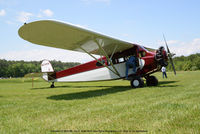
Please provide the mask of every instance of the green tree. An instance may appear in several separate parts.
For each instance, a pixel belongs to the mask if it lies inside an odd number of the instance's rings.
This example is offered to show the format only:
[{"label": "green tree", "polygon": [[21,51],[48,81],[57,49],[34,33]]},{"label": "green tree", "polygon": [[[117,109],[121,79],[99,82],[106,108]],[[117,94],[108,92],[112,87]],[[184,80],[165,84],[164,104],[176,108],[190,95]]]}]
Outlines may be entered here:
[{"label": "green tree", "polygon": [[[23,61],[13,61],[1,60],[0,58],[0,77],[23,77],[25,74],[34,73],[40,72],[41,68],[40,70],[41,61],[29,61],[31,62]],[[71,68],[69,67],[75,66],[81,63],[75,63],[71,62],[69,63],[53,60],[55,61],[49,61],[52,62],[53,67],[55,67],[55,71],[60,71],[64,69]]]}]

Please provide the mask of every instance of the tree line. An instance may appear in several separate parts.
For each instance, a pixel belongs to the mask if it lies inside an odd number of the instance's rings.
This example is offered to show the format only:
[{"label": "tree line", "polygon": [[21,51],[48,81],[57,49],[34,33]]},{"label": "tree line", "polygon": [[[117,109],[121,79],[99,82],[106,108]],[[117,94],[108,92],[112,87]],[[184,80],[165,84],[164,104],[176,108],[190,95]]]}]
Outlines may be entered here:
[{"label": "tree line", "polygon": [[[200,70],[200,53],[196,53],[198,54],[193,54],[188,56],[184,56],[174,57],[173,60],[175,67],[176,70],[179,71],[191,71]],[[172,66],[170,65],[168,65],[167,68],[170,71],[172,71]]]},{"label": "tree line", "polygon": [[[41,70],[40,66],[42,61],[12,61],[8,61],[4,59],[0,59],[0,78],[3,77],[5,78],[10,77],[24,77],[24,75],[31,73],[36,73],[41,72]],[[71,62],[64,62],[58,61],[52,60],[54,61],[50,61],[52,65],[53,66],[55,71],[59,71],[75,66],[80,64],[81,63]]]},{"label": "tree line", "polygon": [[[31,73],[36,73],[41,72],[41,70],[40,65],[42,61],[9,61],[2,59],[0,59],[0,78],[3,77],[24,77],[24,75]],[[196,53],[198,54],[193,54],[188,56],[184,56],[174,57],[173,59],[176,71],[191,71],[200,70],[200,53]],[[50,61],[55,71],[59,71],[75,66],[80,64],[81,63],[71,62],[64,62],[58,61],[52,60],[54,61]],[[172,71],[172,66],[168,64],[167,69],[168,71]]]}]

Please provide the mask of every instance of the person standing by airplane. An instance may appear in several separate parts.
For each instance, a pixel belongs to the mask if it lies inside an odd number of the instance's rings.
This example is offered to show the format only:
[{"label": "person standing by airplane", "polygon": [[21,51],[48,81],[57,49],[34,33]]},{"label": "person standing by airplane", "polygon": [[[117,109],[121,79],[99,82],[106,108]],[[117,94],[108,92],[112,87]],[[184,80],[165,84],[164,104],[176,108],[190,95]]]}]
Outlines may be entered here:
[{"label": "person standing by airplane", "polygon": [[166,79],[167,78],[166,69],[163,65],[163,67],[161,69],[163,76],[163,80],[165,76]]},{"label": "person standing by airplane", "polygon": [[129,68],[133,68],[133,72],[136,73],[136,57],[132,55],[133,56],[130,56],[126,63],[126,79],[128,79],[128,72]]}]

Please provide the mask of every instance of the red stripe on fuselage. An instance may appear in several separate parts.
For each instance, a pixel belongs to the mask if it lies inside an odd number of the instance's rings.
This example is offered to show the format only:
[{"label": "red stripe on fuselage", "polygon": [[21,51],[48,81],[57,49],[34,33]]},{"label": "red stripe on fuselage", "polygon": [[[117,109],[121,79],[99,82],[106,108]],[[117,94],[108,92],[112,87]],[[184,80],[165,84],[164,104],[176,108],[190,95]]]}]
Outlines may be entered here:
[{"label": "red stripe on fuselage", "polygon": [[[89,71],[100,68],[105,67],[103,66],[96,66],[97,61],[96,60],[92,60],[94,61],[91,61],[87,63],[76,66],[62,71],[56,72],[56,79],[59,78],[72,75],[84,72]],[[146,52],[146,56],[141,59],[144,59],[146,63],[144,64],[152,64],[150,63],[154,62],[154,58],[155,52],[152,52],[148,51],[145,49],[141,47],[140,48],[139,52],[140,51],[144,51]],[[101,58],[104,60],[106,65],[107,65],[106,58],[106,57]],[[123,53],[123,55],[128,56],[130,56],[125,53]],[[115,56],[119,58],[121,57]],[[129,49],[132,50],[132,48]],[[119,53],[120,54],[123,52]],[[101,60],[100,58],[99,60]]]},{"label": "red stripe on fuselage", "polygon": [[[59,78],[72,75],[77,74],[79,73],[88,71],[104,67],[105,66],[96,66],[97,61],[96,60],[92,60],[94,61],[91,61],[87,63],[76,66],[62,71],[56,72],[56,79]],[[101,58],[105,61],[106,61],[106,58],[105,57]],[[104,63],[107,64],[107,63],[108,62]],[[99,60],[101,60],[100,58]]]}]

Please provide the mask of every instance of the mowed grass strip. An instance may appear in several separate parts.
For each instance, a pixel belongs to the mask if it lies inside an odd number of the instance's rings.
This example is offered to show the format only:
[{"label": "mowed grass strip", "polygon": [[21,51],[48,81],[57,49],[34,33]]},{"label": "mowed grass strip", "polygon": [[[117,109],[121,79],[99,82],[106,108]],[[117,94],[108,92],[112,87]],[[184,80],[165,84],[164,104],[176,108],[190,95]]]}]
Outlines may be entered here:
[{"label": "mowed grass strip", "polygon": [[131,130],[135,131],[140,130],[144,130],[148,133],[175,133],[177,134],[200,133],[200,71],[196,71],[192,72],[178,72],[176,77],[172,73],[168,73],[168,79],[162,79],[161,73],[155,74],[160,81],[158,87],[147,87],[135,89],[130,88],[129,81],[120,80],[97,82],[71,83],[55,83],[56,88],[49,88],[50,84],[37,78],[34,81],[34,87],[32,88],[31,79],[12,79],[0,80],[0,134],[27,133],[53,133],[54,130],[112,130],[116,131]]}]

